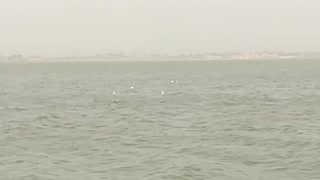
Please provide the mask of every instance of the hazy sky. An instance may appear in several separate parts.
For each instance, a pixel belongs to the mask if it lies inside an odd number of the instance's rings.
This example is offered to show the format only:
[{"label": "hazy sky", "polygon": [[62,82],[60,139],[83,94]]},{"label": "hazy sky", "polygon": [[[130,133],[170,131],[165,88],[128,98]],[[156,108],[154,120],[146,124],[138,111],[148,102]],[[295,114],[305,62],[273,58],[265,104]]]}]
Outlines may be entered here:
[{"label": "hazy sky", "polygon": [[79,55],[114,52],[140,53],[149,52],[172,53],[241,51],[245,52],[271,50],[296,51],[320,51],[320,0],[0,0],[0,54],[6,55],[14,53],[22,53],[26,55],[36,54],[53,56],[58,55]]}]

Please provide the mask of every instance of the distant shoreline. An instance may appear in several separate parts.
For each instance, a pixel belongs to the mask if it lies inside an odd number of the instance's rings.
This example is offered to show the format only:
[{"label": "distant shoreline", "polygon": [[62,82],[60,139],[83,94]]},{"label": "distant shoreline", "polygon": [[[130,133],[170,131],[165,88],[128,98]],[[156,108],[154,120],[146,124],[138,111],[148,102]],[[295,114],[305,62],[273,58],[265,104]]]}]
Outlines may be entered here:
[{"label": "distant shoreline", "polygon": [[96,59],[94,60],[33,60],[13,61],[0,61],[1,64],[21,63],[89,63],[106,62],[104,63],[113,62],[196,62],[194,61],[203,62],[209,62],[220,61],[218,62],[225,61],[225,62],[232,61],[280,61],[313,61],[320,60],[320,59],[217,59],[213,60],[207,59],[209,60],[199,59],[171,59],[161,60],[157,59],[153,60],[137,60],[139,59],[133,60],[127,60],[123,59],[119,60],[100,60]]},{"label": "distant shoreline", "polygon": [[204,53],[193,53],[171,54],[151,53],[137,54],[115,53],[101,53],[93,55],[50,56],[34,55],[30,55],[26,56],[22,54],[4,55],[6,56],[0,55],[0,62],[11,63],[11,62],[18,63],[22,62],[25,63],[54,63],[58,62],[62,63],[77,62],[170,62],[205,61],[288,61],[295,60],[293,61],[302,60],[320,60],[320,52],[269,52],[258,52],[246,53],[234,52],[216,53],[212,52]]}]

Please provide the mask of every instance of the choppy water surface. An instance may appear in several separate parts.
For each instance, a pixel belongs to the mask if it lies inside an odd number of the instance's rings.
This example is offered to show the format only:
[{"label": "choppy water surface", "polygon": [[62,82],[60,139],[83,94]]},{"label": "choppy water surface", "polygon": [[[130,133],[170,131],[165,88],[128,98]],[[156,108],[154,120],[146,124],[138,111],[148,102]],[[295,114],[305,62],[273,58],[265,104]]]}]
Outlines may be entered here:
[{"label": "choppy water surface", "polygon": [[320,61],[273,61],[245,62],[229,61],[227,62],[134,62],[86,63],[0,64],[0,173],[1,179],[78,180],[98,180],[102,179],[117,180],[156,180],[165,179],[174,180],[241,179],[266,180],[275,179],[302,180],[320,179]]}]

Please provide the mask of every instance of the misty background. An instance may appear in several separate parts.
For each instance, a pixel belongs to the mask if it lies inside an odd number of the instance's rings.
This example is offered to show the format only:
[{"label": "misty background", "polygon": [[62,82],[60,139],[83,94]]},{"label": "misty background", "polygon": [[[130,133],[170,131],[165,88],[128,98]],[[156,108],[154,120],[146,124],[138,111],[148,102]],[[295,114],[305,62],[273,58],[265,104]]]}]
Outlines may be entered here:
[{"label": "misty background", "polygon": [[130,53],[188,53],[237,51],[241,52],[264,51],[317,51],[320,47],[320,1],[316,0],[27,0],[0,0],[0,54],[5,55],[20,53],[26,55],[61,56],[68,55],[85,55],[99,53],[119,52]]}]

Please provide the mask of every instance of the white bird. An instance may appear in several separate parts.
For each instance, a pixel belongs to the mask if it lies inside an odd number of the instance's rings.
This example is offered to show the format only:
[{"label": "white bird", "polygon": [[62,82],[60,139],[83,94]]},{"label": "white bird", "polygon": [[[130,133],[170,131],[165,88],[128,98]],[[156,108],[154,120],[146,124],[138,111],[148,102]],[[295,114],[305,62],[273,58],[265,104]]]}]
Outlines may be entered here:
[{"label": "white bird", "polygon": [[134,86],[131,86],[130,89],[134,89]]},{"label": "white bird", "polygon": [[116,92],[114,90],[112,94],[115,95],[116,95]]},{"label": "white bird", "polygon": [[164,95],[164,91],[161,91],[161,94]]},{"label": "white bird", "polygon": [[171,83],[174,83],[173,79],[172,81],[171,79]]}]

